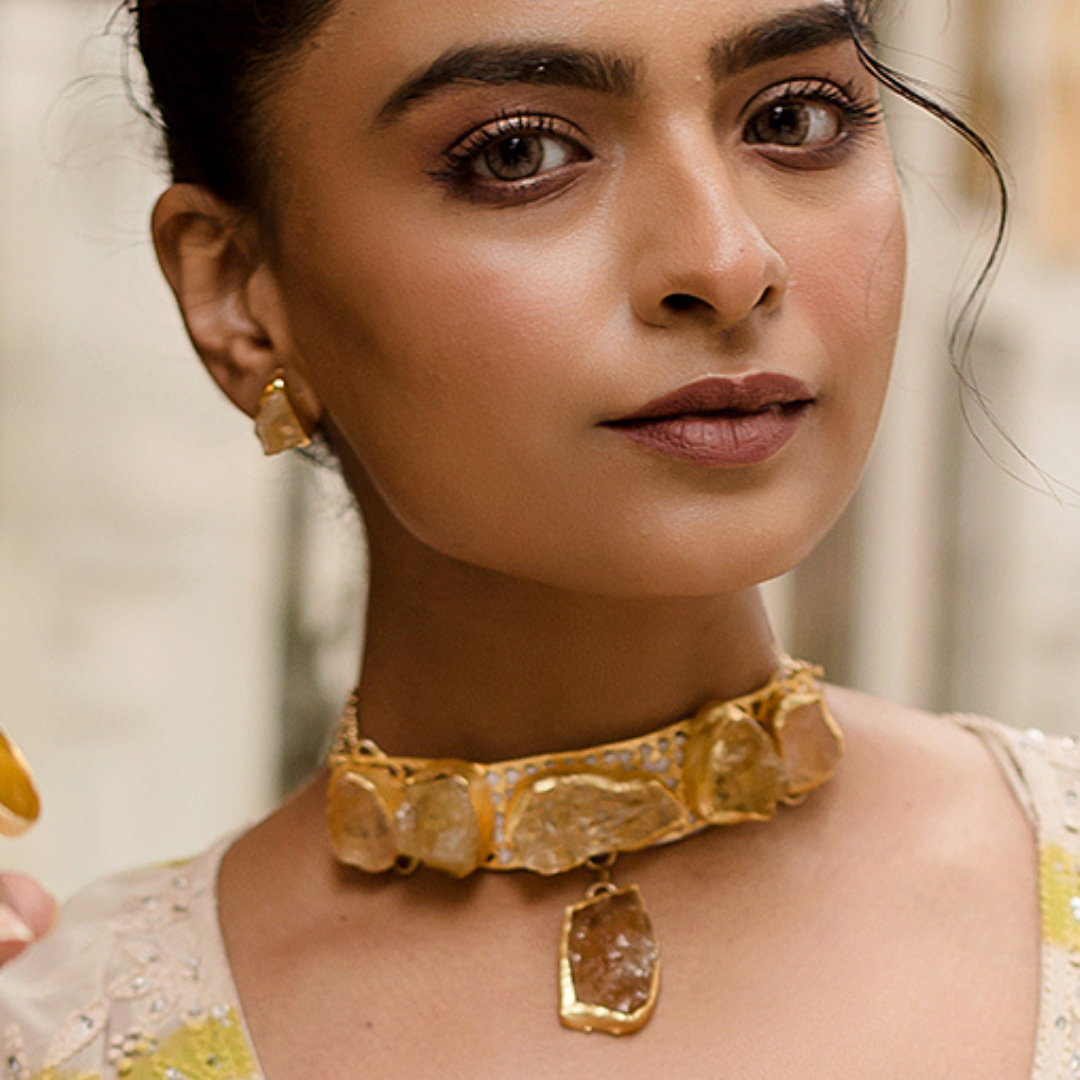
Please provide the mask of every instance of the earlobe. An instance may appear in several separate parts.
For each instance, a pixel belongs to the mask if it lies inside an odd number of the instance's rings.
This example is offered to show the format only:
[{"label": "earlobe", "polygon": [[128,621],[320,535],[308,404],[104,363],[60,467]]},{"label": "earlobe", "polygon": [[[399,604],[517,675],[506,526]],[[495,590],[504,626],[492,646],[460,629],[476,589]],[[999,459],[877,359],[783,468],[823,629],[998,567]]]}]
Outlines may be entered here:
[{"label": "earlobe", "polygon": [[213,378],[234,404],[252,417],[268,384],[279,373],[287,371],[291,390],[300,395],[309,414],[316,417],[320,411],[296,364],[285,312],[272,270],[261,253],[256,223],[199,185],[177,184],[166,190],[155,207],[152,224],[156,253],[166,278],[176,298],[192,342]]}]

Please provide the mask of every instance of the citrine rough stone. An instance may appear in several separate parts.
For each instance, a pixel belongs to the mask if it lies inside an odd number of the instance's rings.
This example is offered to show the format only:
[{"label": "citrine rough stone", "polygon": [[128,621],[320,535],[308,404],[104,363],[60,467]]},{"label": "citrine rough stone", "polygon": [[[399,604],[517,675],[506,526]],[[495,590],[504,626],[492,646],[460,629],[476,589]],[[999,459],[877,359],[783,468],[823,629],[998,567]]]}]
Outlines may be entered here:
[{"label": "citrine rough stone", "polygon": [[351,771],[337,773],[332,777],[328,804],[330,809],[329,826],[338,860],[371,873],[384,872],[393,865],[399,853],[392,806],[388,804],[387,778],[374,774],[362,774]]},{"label": "citrine rough stone", "polygon": [[684,809],[662,782],[652,777],[638,777],[622,780],[590,774],[540,775],[519,793],[510,809],[506,829],[506,842],[516,859],[528,870],[548,875],[561,873],[584,862],[591,857],[617,851],[631,851],[653,844],[684,822]]},{"label": "citrine rough stone", "polygon": [[397,817],[400,850],[403,855],[415,858],[427,865],[461,877],[477,869],[487,851],[482,851],[483,829],[473,802],[472,786],[466,776],[450,774],[411,779],[406,788],[405,799]]},{"label": "citrine rough stone", "polygon": [[789,779],[789,790],[792,795],[798,795],[818,787],[833,776],[843,752],[843,736],[819,696],[792,699],[786,703],[774,721],[774,730]]},{"label": "citrine rough stone", "polygon": [[684,777],[692,803],[701,817],[713,824],[725,824],[751,820],[766,820],[775,814],[777,802],[787,794],[787,779],[785,767],[768,735],[760,725],[742,710],[727,708],[713,722],[693,736],[687,748]]},{"label": "citrine rough stone", "polygon": [[256,433],[268,455],[310,445],[310,440],[284,386],[278,379],[267,387],[260,401],[255,423]]},{"label": "citrine rough stone", "polygon": [[608,890],[569,908],[565,912],[560,960],[561,1019],[566,1026],[581,1030],[598,1030],[613,1034],[625,1034],[638,1029],[649,1020],[659,992],[660,961],[658,943],[637,886],[621,890]]}]

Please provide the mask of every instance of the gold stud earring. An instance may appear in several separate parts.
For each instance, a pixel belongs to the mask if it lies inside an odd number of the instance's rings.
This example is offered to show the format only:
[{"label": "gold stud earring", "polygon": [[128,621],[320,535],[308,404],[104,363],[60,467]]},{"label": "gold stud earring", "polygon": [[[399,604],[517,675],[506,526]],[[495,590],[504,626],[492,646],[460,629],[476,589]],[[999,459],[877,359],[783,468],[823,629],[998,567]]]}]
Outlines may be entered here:
[{"label": "gold stud earring", "polygon": [[266,386],[260,398],[255,416],[255,431],[267,456],[310,446],[313,427],[304,417],[301,409],[288,388],[284,372],[279,370]]}]

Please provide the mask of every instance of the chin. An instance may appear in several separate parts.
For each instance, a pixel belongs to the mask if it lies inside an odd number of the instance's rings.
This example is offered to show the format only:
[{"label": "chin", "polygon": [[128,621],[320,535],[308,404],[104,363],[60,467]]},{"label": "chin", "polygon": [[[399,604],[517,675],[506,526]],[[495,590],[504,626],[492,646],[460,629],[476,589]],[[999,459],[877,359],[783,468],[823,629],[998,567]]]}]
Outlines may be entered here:
[{"label": "chin", "polygon": [[664,526],[648,533],[629,533],[634,545],[613,541],[568,571],[585,590],[605,595],[648,597],[702,597],[729,594],[752,588],[783,575],[801,564],[813,551],[837,521],[850,499],[850,492],[821,493],[814,506],[804,500],[790,500],[782,516],[774,512],[744,513],[735,521],[710,522],[706,520],[681,528]]},{"label": "chin", "polygon": [[533,552],[534,558],[509,562],[493,559],[468,559],[492,572],[567,592],[631,600],[706,598],[743,592],[788,572],[804,560],[828,531],[833,521],[818,523],[812,531],[790,527],[762,529],[756,533],[742,529],[733,537],[730,530],[717,530],[701,535],[656,535],[629,545],[625,537],[620,541],[598,541],[594,550],[577,549],[560,560],[555,553]]}]

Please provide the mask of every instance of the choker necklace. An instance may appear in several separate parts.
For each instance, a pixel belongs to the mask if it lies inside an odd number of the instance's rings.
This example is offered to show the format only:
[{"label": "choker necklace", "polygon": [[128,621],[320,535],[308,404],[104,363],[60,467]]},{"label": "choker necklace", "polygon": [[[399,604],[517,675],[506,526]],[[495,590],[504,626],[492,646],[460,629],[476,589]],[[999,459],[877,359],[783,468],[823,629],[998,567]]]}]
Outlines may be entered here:
[{"label": "choker necklace", "polygon": [[647,735],[594,748],[483,764],[459,760],[391,757],[359,734],[355,693],[344,711],[329,758],[328,822],[337,860],[367,872],[411,872],[421,864],[463,877],[476,870],[528,870],[552,876],[585,864],[599,875],[583,901],[565,910],[559,954],[560,1019],[567,1028],[623,1034],[640,1029],[650,1018],[659,993],[659,948],[638,887],[616,888],[609,873],[617,855],[679,840],[712,826],[771,819],[778,805],[795,805],[832,776],[843,750],[843,738],[824,701],[820,669],[784,657],[781,668],[765,686],[739,698],[707,704],[694,715]]}]

